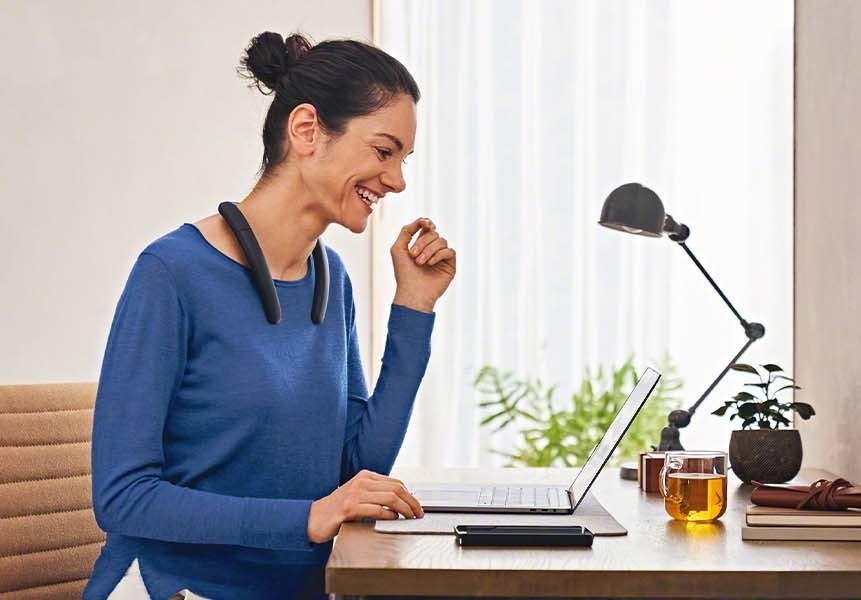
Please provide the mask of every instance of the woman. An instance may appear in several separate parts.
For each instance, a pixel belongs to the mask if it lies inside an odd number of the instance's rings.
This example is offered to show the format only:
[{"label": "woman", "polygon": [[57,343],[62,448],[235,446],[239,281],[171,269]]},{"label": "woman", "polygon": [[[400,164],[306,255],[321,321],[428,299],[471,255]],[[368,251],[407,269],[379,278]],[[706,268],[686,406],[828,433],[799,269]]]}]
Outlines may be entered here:
[{"label": "woman", "polygon": [[115,315],[103,363],[94,417],[93,446],[93,499],[96,518],[108,535],[84,598],[166,598],[184,588],[209,599],[305,598],[322,594],[324,565],[341,523],[359,518],[387,519],[423,517],[419,503],[398,480],[387,477],[403,439],[415,396],[429,357],[434,305],[455,275],[455,253],[426,218],[405,225],[391,249],[397,284],[382,367],[374,394],[369,399],[360,361],[351,283],[338,254],[326,249],[330,278],[328,306],[321,324],[309,320],[317,268],[310,258],[317,240],[332,222],[359,234],[382,197],[405,189],[401,165],[414,146],[417,85],[402,64],[378,49],[355,41],[330,41],[313,47],[299,34],[286,39],[269,31],[254,38],[242,61],[246,76],[275,94],[265,121],[262,177],[238,207],[259,242],[284,314],[276,326],[265,319],[243,250],[227,222],[218,214],[181,227],[149,245],[135,263]]}]

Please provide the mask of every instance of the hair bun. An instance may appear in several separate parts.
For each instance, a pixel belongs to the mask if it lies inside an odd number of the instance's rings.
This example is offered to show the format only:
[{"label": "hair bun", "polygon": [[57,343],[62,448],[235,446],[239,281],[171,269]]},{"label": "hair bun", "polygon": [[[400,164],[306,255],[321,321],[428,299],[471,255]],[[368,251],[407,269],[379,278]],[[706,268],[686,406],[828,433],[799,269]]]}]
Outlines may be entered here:
[{"label": "hair bun", "polygon": [[283,77],[298,59],[310,50],[311,45],[305,37],[300,34],[292,34],[285,41],[280,34],[272,32],[265,32],[253,37],[240,62],[240,74],[254,81],[258,88],[263,92],[268,93],[259,87],[261,83],[271,91],[276,91]]}]

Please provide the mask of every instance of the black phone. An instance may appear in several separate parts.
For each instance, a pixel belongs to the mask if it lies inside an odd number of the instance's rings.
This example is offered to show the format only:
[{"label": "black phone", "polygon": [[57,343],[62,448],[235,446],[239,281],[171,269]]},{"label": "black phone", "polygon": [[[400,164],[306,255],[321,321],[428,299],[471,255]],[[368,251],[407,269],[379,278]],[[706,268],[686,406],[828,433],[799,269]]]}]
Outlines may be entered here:
[{"label": "black phone", "polygon": [[591,547],[593,540],[593,532],[582,526],[554,526],[532,525],[523,526],[513,525],[456,525],[454,529],[458,544],[462,546],[570,546]]}]

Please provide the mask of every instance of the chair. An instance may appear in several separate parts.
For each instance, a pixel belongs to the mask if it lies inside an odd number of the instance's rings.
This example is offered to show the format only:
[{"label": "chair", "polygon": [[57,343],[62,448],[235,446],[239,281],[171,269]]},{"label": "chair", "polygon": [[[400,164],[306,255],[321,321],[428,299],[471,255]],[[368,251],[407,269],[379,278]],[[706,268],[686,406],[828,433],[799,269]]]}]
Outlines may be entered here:
[{"label": "chair", "polygon": [[105,537],[97,524],[92,510],[90,453],[93,412],[97,383],[60,383],[56,384],[15,385],[0,386],[0,600],[39,600],[80,599]]}]

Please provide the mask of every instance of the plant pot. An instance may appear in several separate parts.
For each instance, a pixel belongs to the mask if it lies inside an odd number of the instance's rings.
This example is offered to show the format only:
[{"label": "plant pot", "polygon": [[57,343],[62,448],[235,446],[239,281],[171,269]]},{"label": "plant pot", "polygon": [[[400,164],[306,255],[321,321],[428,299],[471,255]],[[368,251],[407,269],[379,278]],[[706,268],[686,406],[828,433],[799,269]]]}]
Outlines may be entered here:
[{"label": "plant pot", "polygon": [[729,458],[733,472],[746,483],[753,481],[764,483],[782,483],[791,479],[799,472],[802,460],[802,445],[799,431],[794,429],[774,430],[764,429],[762,430],[737,430],[732,432],[729,447]]}]

